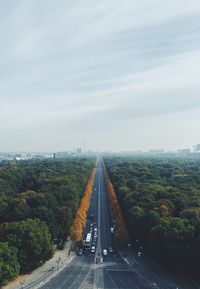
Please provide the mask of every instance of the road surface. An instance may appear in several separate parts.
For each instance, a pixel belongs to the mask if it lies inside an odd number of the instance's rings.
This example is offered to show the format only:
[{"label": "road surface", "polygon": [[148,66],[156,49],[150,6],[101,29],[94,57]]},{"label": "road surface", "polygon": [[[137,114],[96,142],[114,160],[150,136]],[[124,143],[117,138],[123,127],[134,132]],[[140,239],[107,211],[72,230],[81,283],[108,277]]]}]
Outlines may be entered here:
[{"label": "road surface", "polygon": [[[93,193],[88,213],[88,219],[84,236],[89,232],[90,224],[95,222],[98,226],[98,236],[95,255],[91,253],[88,255],[76,256],[65,268],[62,272],[40,288],[45,289],[104,289],[153,289],[173,289],[178,288],[172,281],[168,280],[146,265],[144,256],[138,257],[136,252],[129,250],[128,254],[125,258],[121,253],[116,250],[113,238],[110,229],[112,225],[112,220],[110,212],[107,193],[101,160],[99,160],[93,188]],[[103,249],[108,249],[108,247],[114,248],[114,252],[105,257],[101,254]],[[95,264],[96,257],[103,257],[103,264]],[[91,215],[94,215],[93,220],[91,220]]]}]

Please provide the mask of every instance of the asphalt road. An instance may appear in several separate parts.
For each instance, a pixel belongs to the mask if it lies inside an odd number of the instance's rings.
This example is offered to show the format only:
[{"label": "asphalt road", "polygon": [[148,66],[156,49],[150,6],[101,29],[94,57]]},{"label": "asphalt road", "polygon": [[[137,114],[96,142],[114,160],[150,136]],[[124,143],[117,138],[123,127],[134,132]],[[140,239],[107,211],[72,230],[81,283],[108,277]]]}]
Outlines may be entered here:
[{"label": "asphalt road", "polygon": [[[97,172],[93,188],[93,193],[90,206],[88,212],[88,220],[86,226],[84,235],[86,235],[89,230],[90,223],[94,223],[98,224],[98,237],[96,251],[95,255],[91,253],[87,256],[76,256],[65,268],[65,269],[41,288],[46,289],[97,289],[156,289],[173,289],[178,288],[172,281],[165,278],[161,273],[156,271],[153,267],[149,267],[146,262],[144,256],[138,257],[136,251],[128,250],[125,258],[115,247],[113,236],[111,233],[110,228],[112,224],[112,220],[109,208],[108,198],[102,166],[101,159],[98,164]],[[114,248],[114,252],[105,257],[101,254],[103,249],[108,249],[110,246]],[[103,263],[104,264],[95,264],[95,258],[97,257],[103,257]],[[91,214],[94,214],[94,220],[90,218]]]}]

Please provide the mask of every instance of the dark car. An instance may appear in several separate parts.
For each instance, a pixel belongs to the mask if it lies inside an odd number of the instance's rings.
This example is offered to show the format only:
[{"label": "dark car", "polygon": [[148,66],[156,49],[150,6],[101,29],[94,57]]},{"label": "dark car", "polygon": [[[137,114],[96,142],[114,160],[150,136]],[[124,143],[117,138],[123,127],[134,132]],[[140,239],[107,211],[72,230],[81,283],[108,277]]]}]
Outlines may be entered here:
[{"label": "dark car", "polygon": [[90,248],[85,248],[83,252],[85,256],[86,255],[89,255],[90,251]]},{"label": "dark car", "polygon": [[113,254],[111,253],[113,253],[113,248],[111,247],[108,248],[109,253]]},{"label": "dark car", "polygon": [[77,251],[77,255],[80,256],[83,254],[83,249],[82,248],[78,248]]}]

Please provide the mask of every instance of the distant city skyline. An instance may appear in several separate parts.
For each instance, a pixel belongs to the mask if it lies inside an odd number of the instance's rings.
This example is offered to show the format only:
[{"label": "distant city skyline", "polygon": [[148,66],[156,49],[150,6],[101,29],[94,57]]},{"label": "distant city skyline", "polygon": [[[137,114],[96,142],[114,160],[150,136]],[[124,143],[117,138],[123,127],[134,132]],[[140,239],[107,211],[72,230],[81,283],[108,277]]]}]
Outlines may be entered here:
[{"label": "distant city skyline", "polygon": [[45,0],[41,1],[25,0],[13,1],[1,0],[0,5],[0,16],[1,20],[0,41],[1,50],[0,59],[0,152],[24,151],[47,152],[61,151],[77,147],[85,147],[92,150],[127,151],[156,149],[173,150],[191,148],[200,142],[200,40],[199,36],[200,26],[200,0],[174,0],[164,1],[153,0],[135,1],[129,0],[119,1],[109,0],[95,1],[87,0],[83,1]]},{"label": "distant city skyline", "polygon": [[184,147],[178,148],[171,150],[161,149],[163,148],[157,149],[149,149],[141,150],[143,149],[133,150],[93,150],[90,148],[85,149],[82,147],[77,147],[60,150],[54,150],[48,151],[50,150],[36,151],[23,150],[9,151],[0,151],[0,155],[5,154],[23,154],[27,155],[36,154],[45,154],[52,155],[73,154],[79,154],[77,155],[92,153],[104,153],[111,152],[118,153],[132,153],[136,154],[145,153],[153,153],[160,154],[165,153],[163,154],[170,153],[196,153],[196,152],[200,153],[200,144],[196,144],[191,147]]}]

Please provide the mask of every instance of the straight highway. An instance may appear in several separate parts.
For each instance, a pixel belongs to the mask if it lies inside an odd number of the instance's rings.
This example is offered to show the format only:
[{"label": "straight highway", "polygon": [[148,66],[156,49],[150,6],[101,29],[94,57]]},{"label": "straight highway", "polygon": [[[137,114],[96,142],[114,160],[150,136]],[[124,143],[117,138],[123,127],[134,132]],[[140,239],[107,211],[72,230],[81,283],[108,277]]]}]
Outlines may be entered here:
[{"label": "straight highway", "polygon": [[[172,282],[150,267],[147,266],[144,256],[138,257],[137,253],[131,250],[127,250],[128,254],[124,256],[116,249],[111,227],[113,223],[109,207],[108,197],[101,160],[99,160],[93,188],[93,192],[87,215],[87,221],[83,238],[85,240],[88,233],[92,233],[92,241],[91,246],[95,243],[95,253],[84,249],[84,245],[82,245],[79,251],[79,256],[77,256],[57,275],[47,283],[40,288],[44,289],[128,289],[177,289],[178,287]],[[97,229],[97,233],[94,233],[95,226]],[[97,234],[97,240],[93,237]],[[102,253],[106,250],[107,254]],[[97,259],[99,264],[96,263]]]}]

